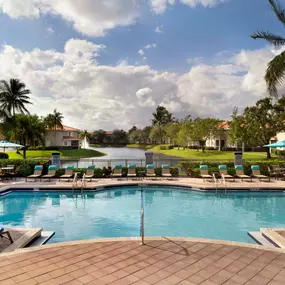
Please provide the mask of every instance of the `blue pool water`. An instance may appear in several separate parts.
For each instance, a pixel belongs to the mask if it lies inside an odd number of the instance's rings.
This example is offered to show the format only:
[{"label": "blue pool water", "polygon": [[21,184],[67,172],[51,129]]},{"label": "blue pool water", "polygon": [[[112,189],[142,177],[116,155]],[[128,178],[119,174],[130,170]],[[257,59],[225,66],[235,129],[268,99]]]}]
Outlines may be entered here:
[{"label": "blue pool water", "polygon": [[55,235],[50,242],[56,242],[104,237],[131,237],[140,235],[140,211],[142,200],[145,208],[145,234],[149,236],[173,236],[198,237],[248,242],[247,231],[257,231],[262,227],[285,227],[285,193],[233,193],[225,195],[219,195],[179,190],[172,188],[161,188],[145,187],[141,196],[141,188],[131,187],[115,189],[80,195],[75,195],[65,192],[15,192],[0,198],[0,224],[16,227],[41,227],[45,230],[55,231]]}]

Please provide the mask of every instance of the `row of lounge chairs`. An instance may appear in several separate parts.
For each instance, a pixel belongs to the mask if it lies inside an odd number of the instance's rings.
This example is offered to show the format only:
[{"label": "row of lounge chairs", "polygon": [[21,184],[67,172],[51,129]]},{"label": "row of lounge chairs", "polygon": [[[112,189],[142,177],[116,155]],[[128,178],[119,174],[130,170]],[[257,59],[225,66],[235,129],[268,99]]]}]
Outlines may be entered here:
[{"label": "row of lounge chairs", "polygon": [[[54,165],[48,166],[48,175],[42,175],[43,169],[43,165],[36,165],[34,169],[33,175],[26,177],[26,181],[29,179],[34,179],[36,182],[36,179],[40,179],[40,181],[43,179],[49,179],[49,181],[56,176],[57,167]],[[70,180],[74,175],[74,166],[67,166],[65,169],[65,173],[58,178],[60,179],[66,179]],[[95,176],[95,171],[96,167],[93,165],[88,166],[85,174],[85,179],[91,181]],[[123,171],[122,173],[123,165],[116,165],[113,169],[112,178],[119,178],[123,176]],[[146,173],[145,173],[147,177],[156,177],[155,170],[155,166],[152,164],[148,164],[146,167]],[[128,165],[127,177],[132,178],[136,177],[137,175],[136,165]],[[162,177],[171,177],[170,169],[169,165],[164,164],[162,167]]]},{"label": "row of lounge chairs", "polygon": [[[251,176],[245,174],[243,165],[236,165],[235,168],[235,172],[236,172],[235,176],[230,175],[228,174],[228,170],[226,165],[219,165],[219,173],[221,177],[222,177],[226,180],[231,180],[235,181],[235,178],[238,178],[242,180],[248,180],[252,181],[252,177],[260,180],[266,180],[270,181],[270,177],[268,176],[262,175],[260,171],[260,166],[256,165],[251,166],[251,170],[252,172]],[[211,179],[214,177],[213,176],[209,174],[209,170],[207,165],[201,165],[200,168],[200,175],[203,179],[204,181],[207,179]]]}]

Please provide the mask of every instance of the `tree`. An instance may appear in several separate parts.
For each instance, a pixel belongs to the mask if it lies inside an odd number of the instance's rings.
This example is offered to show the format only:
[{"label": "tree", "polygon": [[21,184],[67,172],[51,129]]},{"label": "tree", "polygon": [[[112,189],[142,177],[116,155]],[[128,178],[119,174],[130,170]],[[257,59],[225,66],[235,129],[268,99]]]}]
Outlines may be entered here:
[{"label": "tree", "polygon": [[62,113],[58,112],[56,108],[51,115],[49,113],[45,119],[45,123],[47,128],[54,129],[54,130],[59,129],[63,129],[63,123],[62,125],[63,118],[64,118]]},{"label": "tree", "polygon": [[192,116],[188,116],[181,122],[181,126],[179,131],[177,135],[177,141],[178,145],[185,146],[187,146],[191,140],[191,136],[193,129],[193,121],[191,117]]},{"label": "tree", "polygon": [[34,146],[40,144],[44,145],[44,137],[46,129],[43,120],[36,115],[17,114],[12,118],[6,118],[3,124],[3,130],[4,136],[9,140],[16,141],[24,146],[23,157],[26,158],[26,148],[29,144]]},{"label": "tree", "polygon": [[103,144],[106,137],[106,132],[103,130],[102,129],[94,131],[93,135],[94,141],[95,143],[103,145],[101,144]]},{"label": "tree", "polygon": [[25,114],[23,113],[29,114],[29,112],[24,105],[28,104],[32,104],[29,100],[31,99],[28,95],[32,92],[28,89],[26,89],[26,85],[18,79],[13,79],[13,78],[8,82],[4,80],[0,81],[0,107],[1,113],[7,114],[5,115],[11,117],[11,116],[15,117],[17,111],[23,114]]},{"label": "tree", "polygon": [[201,118],[197,118],[193,121],[193,125],[191,133],[191,140],[199,143],[200,146],[203,152],[205,151],[205,146],[207,139],[208,139],[218,133],[218,125],[220,121],[214,118],[205,118],[203,119]]},{"label": "tree", "polygon": [[158,143],[156,142],[161,142],[165,136],[165,130],[160,126],[156,125],[152,127],[149,135],[149,140],[150,138],[151,142],[153,142]]},{"label": "tree", "polygon": [[[265,80],[267,84],[268,90],[271,95],[277,95],[277,85],[283,82],[285,74],[285,51],[283,51],[273,59],[273,60],[269,62],[265,76]],[[277,47],[285,46],[285,38],[267,31],[258,31],[250,36],[254,39],[263,39]],[[274,12],[279,21],[285,26],[285,10],[278,1],[274,0],[269,0],[270,5],[271,5]]]},{"label": "tree", "polygon": [[127,144],[128,142],[128,138],[127,133],[123,130],[121,130],[115,129],[112,134],[112,139],[114,144]]},{"label": "tree", "polygon": [[78,139],[83,139],[81,140],[85,139],[85,136],[88,140],[90,136],[90,135],[88,131],[86,130],[81,130],[79,133],[78,137],[80,138]]},{"label": "tree", "polygon": [[153,116],[152,122],[153,126],[158,126],[157,130],[159,131],[160,136],[159,140],[161,144],[163,140],[163,132],[161,126],[164,126],[168,124],[169,123],[173,122],[173,117],[171,113],[164,107],[163,106],[159,106],[156,108],[156,112],[152,114]]},{"label": "tree", "polygon": [[165,130],[166,136],[167,137],[170,139],[173,144],[178,144],[179,139],[178,138],[178,134],[181,128],[181,124],[180,123],[176,121],[176,122],[169,123],[165,126]]},{"label": "tree", "polygon": [[[273,104],[273,98],[265,98],[258,101],[255,106],[245,108],[242,115],[238,116],[237,117],[236,110],[234,110],[231,126],[236,126],[241,123],[241,127],[236,127],[236,132],[232,131],[233,134],[230,136],[238,138],[248,145],[251,146],[257,146],[262,147],[270,142],[270,139],[276,135],[276,134],[285,130],[285,126],[284,122],[285,116],[285,98],[283,97]],[[270,159],[270,150],[271,149],[267,148],[267,158]]]}]

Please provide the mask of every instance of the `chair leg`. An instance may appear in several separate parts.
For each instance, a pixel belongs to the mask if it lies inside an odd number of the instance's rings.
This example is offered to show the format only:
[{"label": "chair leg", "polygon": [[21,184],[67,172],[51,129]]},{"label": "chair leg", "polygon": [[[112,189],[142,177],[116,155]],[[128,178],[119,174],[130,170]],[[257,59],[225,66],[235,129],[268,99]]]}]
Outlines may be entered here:
[{"label": "chair leg", "polygon": [[7,235],[11,243],[13,243],[13,240],[11,236],[9,231],[8,230]]}]

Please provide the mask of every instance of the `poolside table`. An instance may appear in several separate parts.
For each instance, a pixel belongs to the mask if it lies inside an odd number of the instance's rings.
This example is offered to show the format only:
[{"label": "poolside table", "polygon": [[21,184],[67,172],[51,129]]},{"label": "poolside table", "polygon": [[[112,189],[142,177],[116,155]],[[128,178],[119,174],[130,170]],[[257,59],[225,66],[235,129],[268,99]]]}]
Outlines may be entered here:
[{"label": "poolside table", "polygon": [[277,167],[275,168],[274,169],[274,170],[278,176],[278,179],[284,176],[285,174],[285,168],[283,167]]}]

